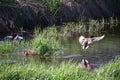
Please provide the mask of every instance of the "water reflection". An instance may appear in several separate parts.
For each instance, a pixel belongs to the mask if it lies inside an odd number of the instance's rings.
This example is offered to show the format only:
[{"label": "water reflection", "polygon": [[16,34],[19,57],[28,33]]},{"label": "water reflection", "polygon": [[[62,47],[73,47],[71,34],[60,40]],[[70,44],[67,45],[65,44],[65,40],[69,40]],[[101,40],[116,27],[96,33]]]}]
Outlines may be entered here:
[{"label": "water reflection", "polygon": [[[76,61],[81,61],[82,58],[85,58],[89,60],[92,64],[93,65],[97,67],[101,66],[102,65],[115,58],[115,57],[120,55],[120,44],[119,46],[120,42],[120,38],[119,34],[106,34],[105,39],[96,43],[95,43],[89,46],[92,46],[86,50],[82,50],[82,46],[79,44],[78,40],[79,36],[71,38],[69,38],[65,41],[66,40],[61,40],[61,42],[64,46],[65,47],[68,49],[64,51],[64,56],[71,56],[71,58]],[[73,56],[75,55],[80,55],[82,56]],[[74,57],[74,59],[72,58]]]}]

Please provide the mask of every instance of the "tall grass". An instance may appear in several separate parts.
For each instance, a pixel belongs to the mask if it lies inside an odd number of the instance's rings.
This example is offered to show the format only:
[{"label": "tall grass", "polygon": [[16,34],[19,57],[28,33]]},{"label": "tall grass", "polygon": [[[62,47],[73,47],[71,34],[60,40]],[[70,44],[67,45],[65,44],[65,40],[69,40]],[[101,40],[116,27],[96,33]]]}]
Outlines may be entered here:
[{"label": "tall grass", "polygon": [[14,49],[14,44],[13,44],[9,42],[3,42],[5,43],[0,43],[0,53],[9,53],[13,51]]},{"label": "tall grass", "polygon": [[77,23],[71,23],[69,24],[70,23],[66,24],[61,32],[62,35],[65,36],[70,33],[71,35],[76,34],[81,32],[82,29],[83,31],[83,26],[82,26]]},{"label": "tall grass", "polygon": [[59,33],[57,30],[56,26],[54,24],[53,26],[45,28],[42,32],[43,33],[39,33],[43,36],[49,38],[53,37],[57,37],[57,36]]},{"label": "tall grass", "polygon": [[103,18],[99,20],[91,19],[90,19],[86,22],[85,23],[83,19],[82,22],[80,19],[79,26],[81,26],[81,30],[83,31],[94,32],[100,32],[108,30],[112,30],[116,29],[116,27],[118,24],[118,19],[113,17],[109,17],[111,18],[108,20]]},{"label": "tall grass", "polygon": [[89,19],[88,25],[89,23],[88,27],[89,25],[89,31],[92,32],[92,31],[96,32],[104,30],[105,26],[105,22],[106,23],[104,18],[100,20],[97,20]]},{"label": "tall grass", "polygon": [[119,60],[112,61],[105,65],[101,67],[100,68],[98,72],[98,75],[104,77],[105,80],[119,80],[120,78],[120,58],[117,59]]},{"label": "tall grass", "polygon": [[40,33],[40,28],[39,27],[35,27],[34,30],[34,36],[37,37]]},{"label": "tall grass", "polygon": [[0,68],[0,80],[21,80],[19,79],[28,80],[91,80],[95,79],[95,75],[94,73],[90,73],[85,71],[77,66],[76,64],[72,64],[71,62],[66,63],[64,62],[59,65],[53,66],[53,65],[51,66],[47,64],[42,63],[38,64],[31,62],[33,63],[29,63],[22,65],[22,64],[6,65],[2,65]]},{"label": "tall grass", "polygon": [[12,65],[6,64],[2,64],[0,68],[0,80],[119,80],[120,78],[120,57],[117,61],[113,62],[113,61],[108,64],[105,65],[99,68],[97,72],[88,72],[85,70],[81,68],[77,65],[75,65],[77,64],[70,61],[66,62],[63,62],[57,65],[52,65],[40,62],[39,63],[33,62],[29,62],[24,64],[22,63],[16,63]]},{"label": "tall grass", "polygon": [[18,50],[27,48],[30,44],[29,42],[22,42],[18,43],[8,42],[2,42],[4,43],[0,43],[0,54],[5,53],[11,53],[15,51],[19,51]]},{"label": "tall grass", "polygon": [[53,37],[54,36],[55,37],[60,35],[64,36],[68,36],[66,35],[70,33],[71,34],[77,33],[76,34],[80,33],[78,34],[84,34],[84,32],[87,32],[92,34],[96,33],[100,33],[106,30],[107,29],[108,30],[113,29],[116,27],[114,26],[118,24],[118,21],[116,17],[116,19],[112,18],[109,19],[111,20],[107,20],[103,18],[100,20],[89,19],[86,23],[86,21],[84,17],[80,17],[80,22],[78,23],[68,23],[62,26],[61,31],[59,31],[57,30],[55,25],[54,25],[43,30],[41,34],[47,37]]},{"label": "tall grass", "polygon": [[36,52],[35,53],[40,55],[41,56],[48,56],[49,54],[49,56],[54,54],[56,49],[58,49],[60,44],[58,42],[54,37],[52,38],[53,37],[49,38],[45,38],[43,35],[39,35],[34,39],[33,39],[31,47],[33,48],[31,48],[32,52]]}]

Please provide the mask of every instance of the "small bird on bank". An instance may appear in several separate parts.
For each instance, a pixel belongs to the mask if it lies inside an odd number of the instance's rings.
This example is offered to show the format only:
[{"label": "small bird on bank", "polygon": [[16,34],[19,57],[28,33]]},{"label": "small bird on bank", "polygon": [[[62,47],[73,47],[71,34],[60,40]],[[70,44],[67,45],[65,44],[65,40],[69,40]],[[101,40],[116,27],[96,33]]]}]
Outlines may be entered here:
[{"label": "small bird on bank", "polygon": [[83,49],[88,49],[89,45],[94,42],[99,41],[103,39],[105,35],[101,35],[103,36],[96,37],[92,36],[89,38],[85,38],[84,36],[80,36],[79,39],[80,44],[81,44]]}]

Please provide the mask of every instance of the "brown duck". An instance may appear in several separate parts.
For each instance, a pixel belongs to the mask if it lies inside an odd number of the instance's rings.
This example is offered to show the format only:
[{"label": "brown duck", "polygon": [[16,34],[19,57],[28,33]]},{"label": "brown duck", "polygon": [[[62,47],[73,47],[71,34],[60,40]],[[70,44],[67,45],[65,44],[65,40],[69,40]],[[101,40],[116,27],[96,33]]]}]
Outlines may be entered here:
[{"label": "brown duck", "polygon": [[94,37],[92,36],[89,38],[85,38],[85,37],[81,35],[79,38],[79,40],[80,44],[84,47],[81,48],[86,49],[88,49],[89,45],[90,44],[94,42],[102,40],[104,37],[104,35],[98,37]]}]

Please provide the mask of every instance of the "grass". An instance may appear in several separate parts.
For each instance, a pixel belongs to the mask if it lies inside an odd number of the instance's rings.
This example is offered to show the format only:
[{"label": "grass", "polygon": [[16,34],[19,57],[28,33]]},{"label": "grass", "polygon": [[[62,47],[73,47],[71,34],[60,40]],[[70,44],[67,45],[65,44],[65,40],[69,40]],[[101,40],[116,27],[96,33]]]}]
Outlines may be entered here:
[{"label": "grass", "polygon": [[3,43],[1,43],[0,46],[0,53],[8,53],[12,52],[14,48],[14,44],[7,42]]},{"label": "grass", "polygon": [[99,69],[98,75],[104,77],[105,79],[106,80],[119,80],[120,78],[120,58],[117,59],[119,60],[109,62],[109,63],[105,65]]},{"label": "grass", "polygon": [[54,37],[58,37],[56,36],[60,33],[57,31],[57,29],[55,25],[48,27],[43,30],[42,33],[39,33],[43,36],[49,38]]},{"label": "grass", "polygon": [[48,10],[53,16],[59,8],[60,6],[59,5],[61,4],[62,0],[50,0],[52,1],[46,0],[40,0],[44,5],[47,10]]},{"label": "grass", "polygon": [[12,53],[14,51],[19,51],[17,50],[23,49],[29,45],[29,42],[23,42],[17,43],[7,42],[3,42],[5,43],[0,43],[0,54],[5,53]]},{"label": "grass", "polygon": [[[104,31],[106,27],[108,27],[110,26],[105,26],[105,22],[106,24],[105,19],[99,20],[89,19],[89,21],[88,22],[84,22],[83,20],[83,22],[75,23],[71,24],[73,23],[69,24],[67,24],[64,26],[63,33],[62,31],[63,36],[66,36],[69,32],[73,32],[78,34],[79,33],[80,34],[84,34],[85,32],[94,33],[92,32],[96,33]],[[111,28],[109,28],[109,29],[110,29]]]},{"label": "grass", "polygon": [[33,61],[32,63],[28,63],[23,65],[23,64],[6,65],[2,65],[0,68],[0,80],[21,80],[19,79],[24,80],[80,80],[78,79],[83,80],[91,80],[93,79],[95,74],[94,73],[90,73],[85,71],[77,66],[76,64],[72,64],[71,62],[65,63],[67,62],[63,62],[59,65],[53,66],[53,65],[51,66],[47,64],[42,63],[38,64],[35,64]]},{"label": "grass", "polygon": [[50,0],[52,1],[46,0],[38,0],[42,2],[46,10],[52,15],[54,22],[56,22],[55,17],[56,19],[56,15],[60,8],[61,3],[62,5],[62,0]]},{"label": "grass", "polygon": [[41,56],[48,56],[49,54],[49,56],[54,54],[55,52],[55,50],[59,49],[59,44],[57,40],[53,37],[49,38],[45,38],[44,36],[40,35],[39,35],[34,39],[33,39],[32,43],[31,47],[32,45],[31,51]]},{"label": "grass", "polygon": [[120,57],[118,60],[114,62],[112,61],[105,65],[99,68],[97,72],[89,72],[81,68],[75,63],[71,62],[73,61],[63,62],[59,64],[53,65],[40,62],[41,63],[29,62],[24,64],[20,63],[17,63],[12,65],[6,64],[2,64],[0,68],[0,80],[119,80],[120,78]]}]

